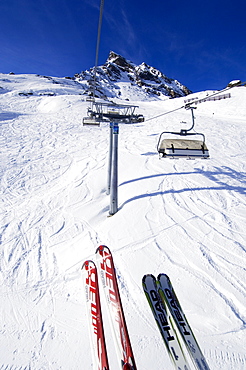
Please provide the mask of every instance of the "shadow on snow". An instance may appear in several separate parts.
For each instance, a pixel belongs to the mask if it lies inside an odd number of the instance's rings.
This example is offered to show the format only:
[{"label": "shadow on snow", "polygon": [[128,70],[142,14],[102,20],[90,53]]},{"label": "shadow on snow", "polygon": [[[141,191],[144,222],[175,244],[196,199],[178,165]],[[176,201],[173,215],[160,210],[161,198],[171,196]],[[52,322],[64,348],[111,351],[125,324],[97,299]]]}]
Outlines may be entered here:
[{"label": "shadow on snow", "polygon": [[[180,193],[193,191],[214,190],[222,190],[233,191],[245,195],[246,191],[246,185],[245,187],[246,179],[246,173],[242,173],[225,166],[221,168],[215,167],[215,171],[204,171],[200,169],[195,169],[195,171],[189,172],[184,172],[164,174],[157,174],[138,178],[123,182],[118,186],[123,186],[134,182],[141,181],[149,179],[158,177],[188,175],[186,176],[195,175],[201,175],[207,178],[217,184],[217,186],[196,187],[192,188],[174,189],[169,189],[165,191],[157,191],[157,192],[141,194],[128,199],[122,204],[120,208],[131,202],[142,198],[168,194],[176,194]],[[240,185],[233,185],[229,184],[231,180],[235,180],[241,183]]]}]

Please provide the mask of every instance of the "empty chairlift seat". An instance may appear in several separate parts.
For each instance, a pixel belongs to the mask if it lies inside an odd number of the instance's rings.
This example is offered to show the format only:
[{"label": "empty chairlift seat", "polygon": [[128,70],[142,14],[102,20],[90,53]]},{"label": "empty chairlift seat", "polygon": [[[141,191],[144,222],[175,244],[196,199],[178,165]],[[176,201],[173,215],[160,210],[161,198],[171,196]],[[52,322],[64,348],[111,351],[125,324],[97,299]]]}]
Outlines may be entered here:
[{"label": "empty chairlift seat", "polygon": [[96,126],[100,126],[100,121],[95,118],[97,117],[91,117],[87,116],[89,117],[84,117],[83,120],[83,125],[89,125]]},{"label": "empty chairlift seat", "polygon": [[[157,148],[160,157],[167,158],[209,158],[209,152],[207,147],[205,143],[205,139],[203,134],[193,133],[183,133],[167,132],[163,132],[160,136]],[[193,135],[201,135],[203,138],[203,140],[181,138],[177,139],[178,138],[162,138],[162,134],[172,134],[184,136]]]},{"label": "empty chairlift seat", "polygon": [[88,112],[87,117],[84,117],[83,120],[83,125],[89,125],[96,126],[100,126],[100,122],[102,121],[100,118],[100,114],[98,112],[94,112],[91,108],[88,108]]},{"label": "empty chairlift seat", "polygon": [[[192,119],[192,126],[188,129],[181,129],[180,132],[163,132],[161,133],[158,141],[157,148],[160,158],[209,158],[209,152],[207,147],[205,143],[205,137],[203,133],[190,132],[194,128],[195,120],[193,110],[197,108],[188,106],[186,109],[191,109]],[[196,138],[197,136],[202,137],[203,140],[193,139],[194,135]],[[168,138],[163,138],[163,135],[168,135]]]}]

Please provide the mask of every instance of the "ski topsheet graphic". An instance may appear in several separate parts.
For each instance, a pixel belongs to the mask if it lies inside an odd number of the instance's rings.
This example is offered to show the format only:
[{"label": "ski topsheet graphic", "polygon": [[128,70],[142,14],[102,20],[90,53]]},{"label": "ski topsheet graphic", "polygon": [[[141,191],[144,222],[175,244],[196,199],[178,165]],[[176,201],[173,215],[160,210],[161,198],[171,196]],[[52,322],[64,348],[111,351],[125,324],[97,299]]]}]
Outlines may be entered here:
[{"label": "ski topsheet graphic", "polygon": [[[99,289],[98,275],[100,275],[106,300],[106,308],[108,312],[118,357],[119,370],[137,370],[131,345],[119,291],[117,280],[116,272],[111,252],[108,247],[100,245],[96,250],[98,269],[93,261],[88,260],[82,265],[83,277],[83,282],[85,289],[87,314],[90,332],[91,344],[95,366],[95,370],[109,370],[108,358],[107,354],[104,331]],[[190,365],[186,358],[184,349],[190,354],[194,367],[198,370],[210,370],[210,369],[187,320],[169,278],[166,274],[159,274],[157,280],[152,274],[148,274],[143,277],[142,281],[143,289],[162,337],[171,360],[176,370],[191,370]]]},{"label": "ski topsheet graphic", "polygon": [[172,286],[171,282],[169,278],[166,274],[159,274],[157,279],[159,287],[158,291],[161,298],[167,305],[171,313],[188,351],[195,366],[199,370],[209,370],[209,367],[204,357],[195,337],[187,320],[184,314],[180,304]]},{"label": "ski topsheet graphic", "polygon": [[84,263],[82,267],[83,275],[83,282],[85,287],[86,301],[87,312],[91,342],[92,351],[94,360],[95,369],[100,370],[109,370],[107,354],[104,333],[103,323],[99,291],[98,282],[98,277],[96,265],[93,261],[88,260]]},{"label": "ski topsheet graphic", "polygon": [[126,370],[137,370],[136,366],[133,353],[127,328],[122,305],[120,297],[116,274],[113,259],[110,251],[108,247],[100,245],[96,251],[98,264],[98,269],[101,276],[108,308],[112,329],[114,333],[115,341],[120,363],[121,369]]},{"label": "ski topsheet graphic", "polygon": [[142,282],[144,291],[149,304],[158,327],[166,347],[171,360],[176,370],[190,370],[190,367],[183,352],[182,347],[174,327],[172,318],[166,307],[161,300],[158,291],[158,284],[155,277],[150,274],[146,274],[143,278]]}]

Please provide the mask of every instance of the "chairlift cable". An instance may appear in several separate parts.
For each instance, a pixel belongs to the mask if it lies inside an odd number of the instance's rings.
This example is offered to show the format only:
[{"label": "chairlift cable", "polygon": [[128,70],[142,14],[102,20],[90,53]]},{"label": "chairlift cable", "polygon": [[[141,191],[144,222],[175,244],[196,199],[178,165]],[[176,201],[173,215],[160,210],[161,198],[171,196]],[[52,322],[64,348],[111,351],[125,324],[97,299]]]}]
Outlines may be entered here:
[{"label": "chairlift cable", "polygon": [[[188,103],[180,107],[175,109],[161,114],[157,116],[152,117],[144,121],[146,122],[160,117],[174,112],[181,109],[186,108],[186,109],[190,108],[190,106],[197,103],[197,102],[201,102],[205,101],[211,97],[215,96],[216,95],[231,89],[236,86],[227,86],[227,87],[221,90],[217,91],[217,92],[207,96],[205,98],[201,99],[198,99],[191,102],[193,103]],[[244,83],[243,81],[240,85],[236,85],[238,86],[242,86],[246,84],[246,80]]]},{"label": "chairlift cable", "polygon": [[168,114],[171,113],[172,113],[185,107],[184,104],[183,106],[175,109],[171,111],[166,112],[161,114],[145,120],[145,122],[155,119]]},{"label": "chairlift cable", "polygon": [[101,0],[100,9],[99,21],[98,26],[97,42],[96,49],[95,65],[94,70],[94,76],[93,93],[93,98],[95,98],[95,93],[96,75],[96,71],[98,64],[98,57],[99,53],[100,39],[101,34],[102,20],[104,4],[104,0]]}]

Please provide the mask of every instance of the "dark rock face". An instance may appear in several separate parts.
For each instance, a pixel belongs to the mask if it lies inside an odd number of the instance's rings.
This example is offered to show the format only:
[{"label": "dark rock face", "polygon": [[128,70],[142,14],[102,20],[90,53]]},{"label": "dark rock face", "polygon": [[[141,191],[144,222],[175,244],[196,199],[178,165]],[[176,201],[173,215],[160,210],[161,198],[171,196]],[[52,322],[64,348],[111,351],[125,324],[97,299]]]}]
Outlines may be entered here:
[{"label": "dark rock face", "polygon": [[112,51],[111,51],[108,58],[105,64],[110,63],[108,64],[113,63],[122,68],[122,70],[130,71],[131,68],[134,68],[134,65],[129,62],[123,57],[117,54]]},{"label": "dark rock face", "polygon": [[[156,99],[168,96],[173,98],[178,97],[185,96],[191,93],[189,89],[176,80],[168,78],[168,77],[158,70],[148,65],[144,62],[138,66],[115,52],[111,51],[104,65],[96,67],[95,90],[95,96],[100,98],[117,97],[123,97],[128,100],[130,95],[136,95],[151,99],[152,98]],[[94,84],[95,70],[95,66],[88,71],[84,71],[74,76],[78,81],[87,81],[88,89],[89,91]],[[128,89],[129,96],[127,96],[126,89],[126,84],[129,84]],[[124,81],[124,91],[121,91],[123,87],[121,86]]]}]

